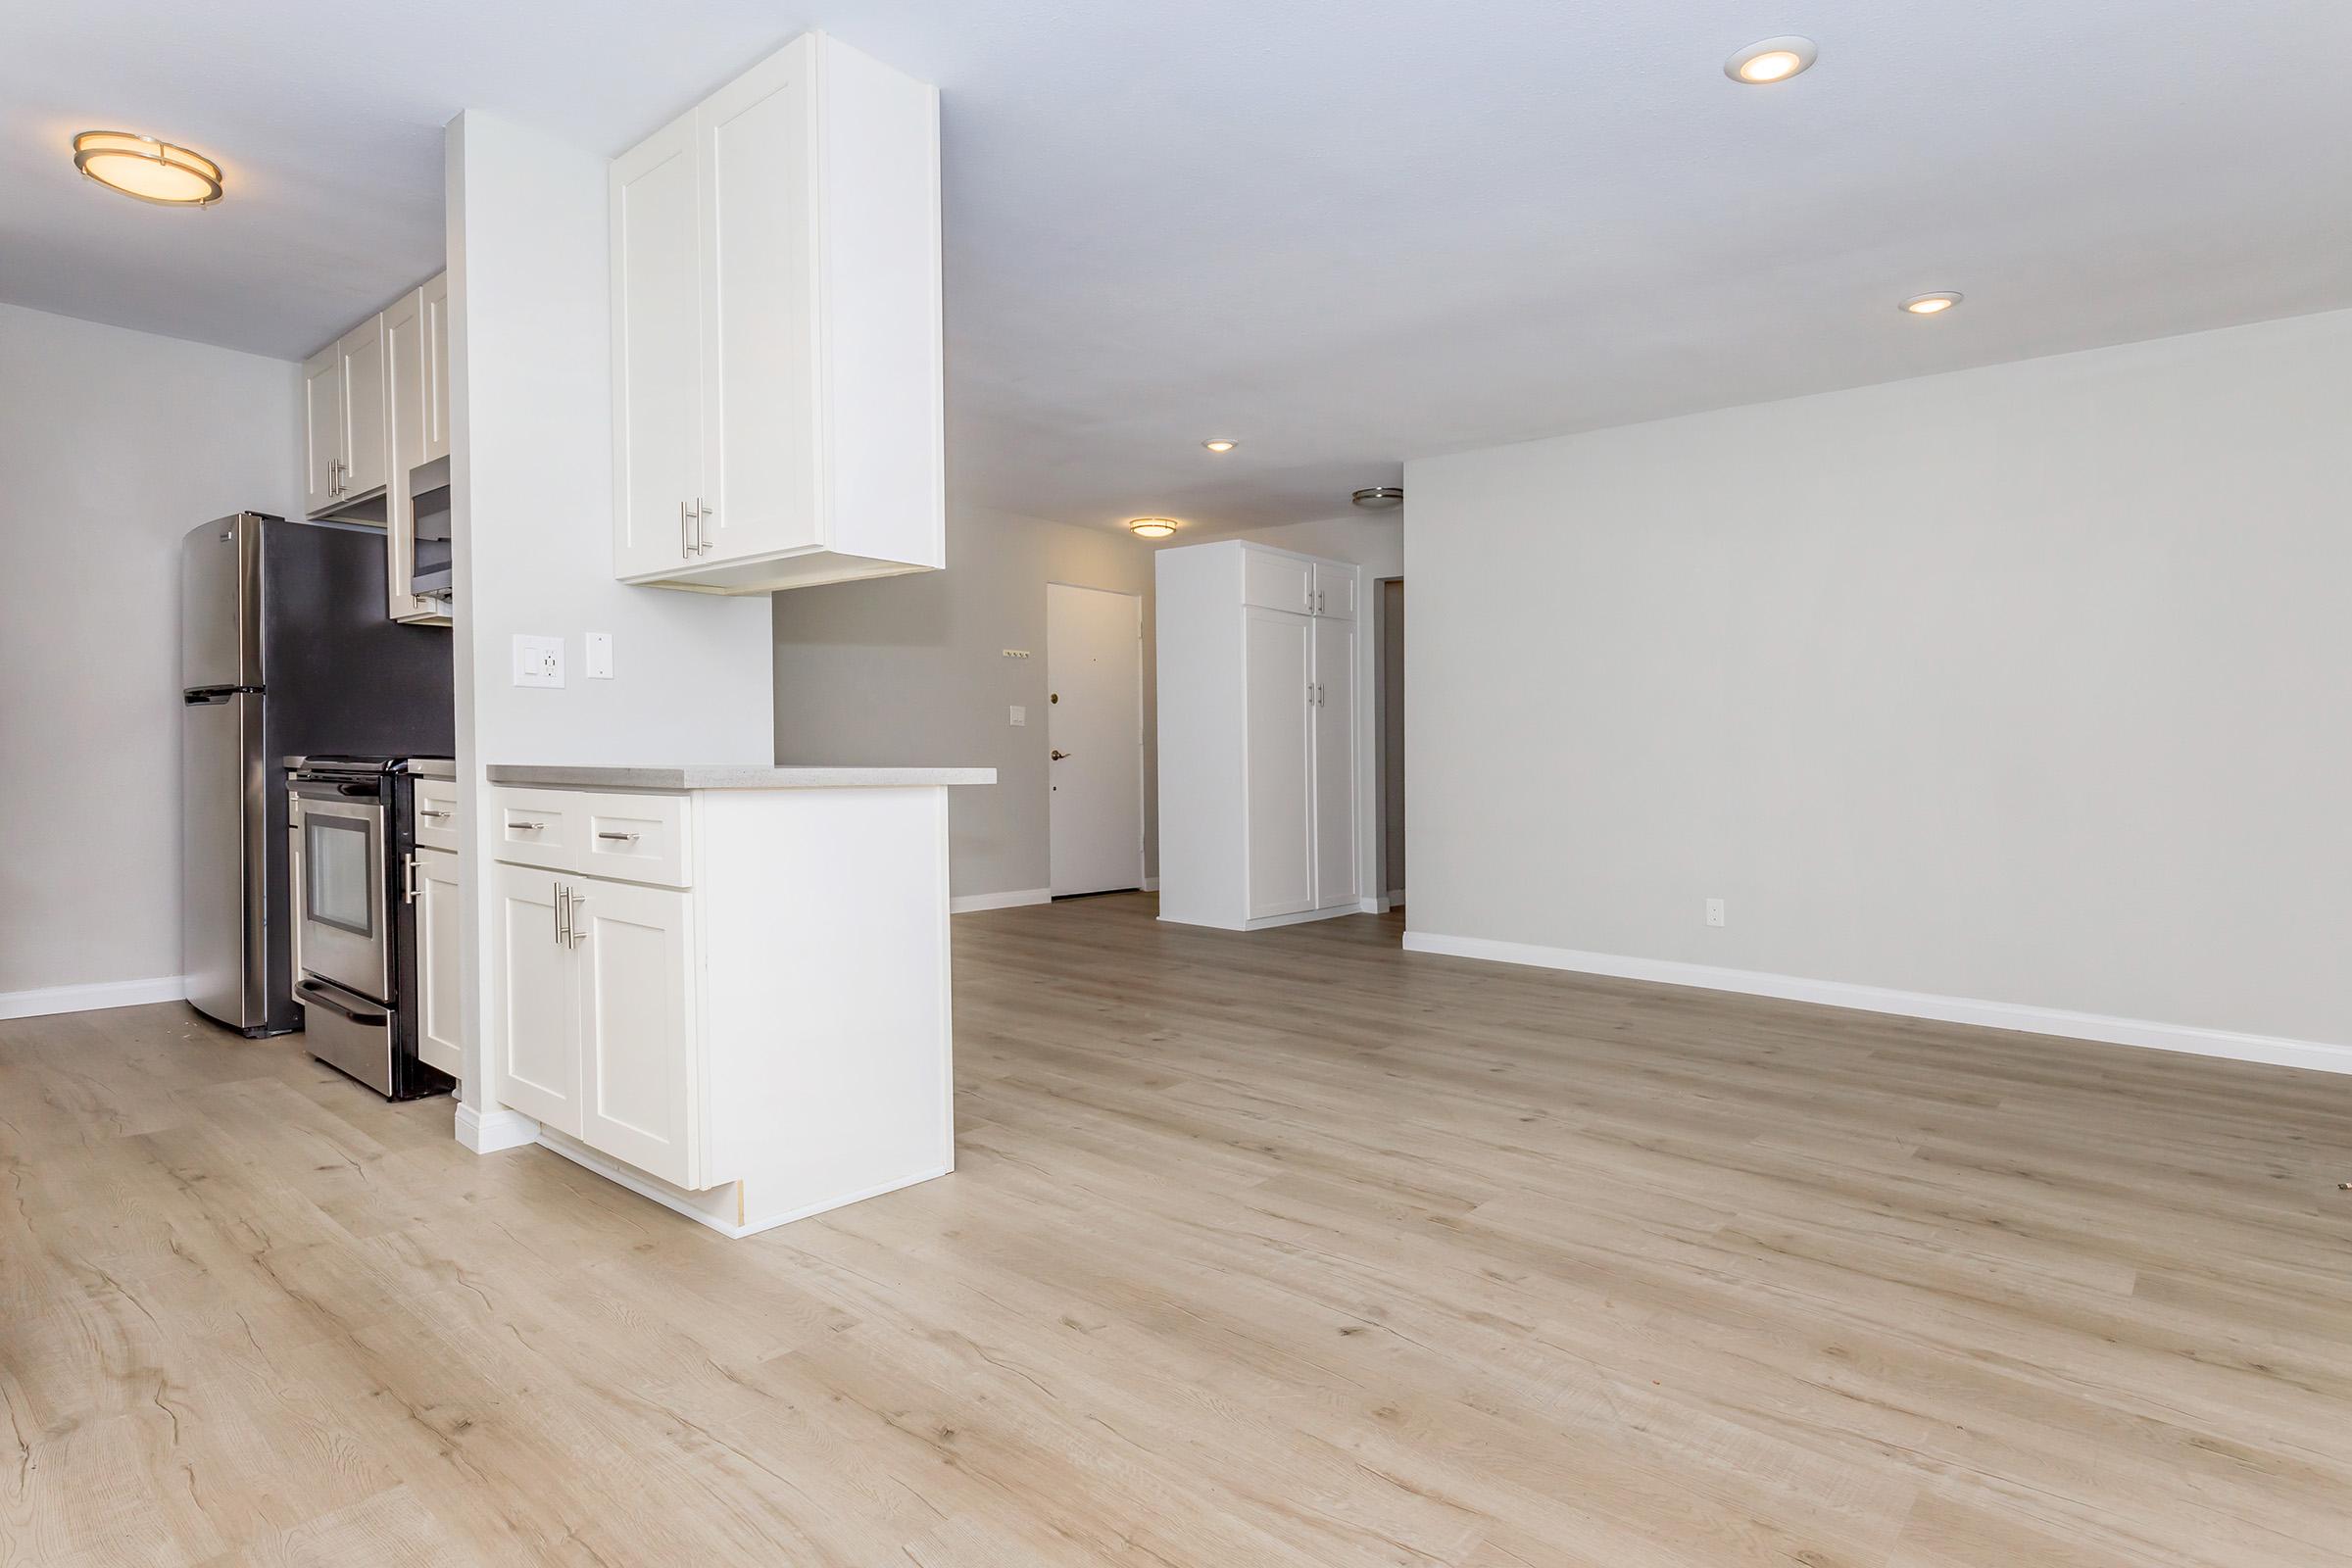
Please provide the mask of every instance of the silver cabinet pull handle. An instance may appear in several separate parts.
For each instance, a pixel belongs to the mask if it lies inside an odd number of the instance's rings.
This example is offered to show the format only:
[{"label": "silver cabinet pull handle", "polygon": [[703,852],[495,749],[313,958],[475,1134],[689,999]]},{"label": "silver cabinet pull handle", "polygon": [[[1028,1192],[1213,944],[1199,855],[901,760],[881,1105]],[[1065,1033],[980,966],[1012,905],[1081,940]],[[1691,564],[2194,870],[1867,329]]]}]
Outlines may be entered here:
[{"label": "silver cabinet pull handle", "polygon": [[569,946],[575,949],[584,943],[587,934],[579,927],[577,919],[579,907],[588,902],[588,896],[575,892],[570,893],[567,909],[566,932]]},{"label": "silver cabinet pull handle", "polygon": [[403,895],[404,903],[415,904],[417,898],[416,874],[417,870],[416,857],[413,854],[403,856]]},{"label": "silver cabinet pull handle", "polygon": [[596,835],[600,840],[604,840],[634,843],[638,841],[639,835],[634,832],[620,832],[600,830]]},{"label": "silver cabinet pull handle", "polygon": [[439,818],[446,818],[452,815],[450,811],[443,809],[419,808],[416,814],[422,817]]},{"label": "silver cabinet pull handle", "polygon": [[703,498],[697,496],[695,504],[697,554],[707,554],[712,549],[705,523],[714,513],[704,503]]},{"label": "silver cabinet pull handle", "polygon": [[694,522],[694,514],[687,501],[681,500],[680,507],[681,530],[681,557],[692,556],[695,552],[695,546],[693,530]]},{"label": "silver cabinet pull handle", "polygon": [[508,824],[511,829],[524,831],[539,831],[544,829],[547,825],[545,821],[514,820]]},{"label": "silver cabinet pull handle", "polygon": [[568,937],[569,899],[567,890],[562,883],[552,884],[555,908],[555,943],[560,946],[565,945]]}]

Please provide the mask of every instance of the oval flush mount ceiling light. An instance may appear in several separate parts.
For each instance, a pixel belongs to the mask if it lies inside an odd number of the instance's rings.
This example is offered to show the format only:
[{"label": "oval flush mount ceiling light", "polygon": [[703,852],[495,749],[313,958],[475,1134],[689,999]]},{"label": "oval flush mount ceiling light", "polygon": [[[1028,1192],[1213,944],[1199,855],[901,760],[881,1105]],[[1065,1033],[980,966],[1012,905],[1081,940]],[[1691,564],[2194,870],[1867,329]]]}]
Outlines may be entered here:
[{"label": "oval flush mount ceiling light", "polygon": [[1916,316],[1934,316],[1947,311],[1961,302],[1964,296],[1956,291],[1936,291],[1914,296],[1900,302],[1900,310]]},{"label": "oval flush mount ceiling light", "polygon": [[83,175],[126,195],[152,204],[204,207],[220,200],[223,190],[220,167],[188,149],[132,133],[114,131],[84,131],[74,138],[74,165]]},{"label": "oval flush mount ceiling light", "polygon": [[1387,486],[1358,489],[1351,494],[1351,503],[1356,507],[1368,510],[1390,510],[1401,505],[1405,494],[1401,487]]},{"label": "oval flush mount ceiling light", "polygon": [[1209,452],[1219,454],[1230,452],[1238,446],[1238,442],[1229,438],[1214,438],[1201,442],[1202,446]]},{"label": "oval flush mount ceiling light", "polygon": [[1152,539],[1165,538],[1173,534],[1180,525],[1176,519],[1156,516],[1130,518],[1126,525],[1136,536]]},{"label": "oval flush mount ceiling light", "polygon": [[1724,68],[1727,75],[1740,82],[1758,85],[1784,81],[1803,72],[1815,63],[1817,48],[1811,40],[1800,36],[1785,36],[1768,39],[1749,45],[1731,56]]}]

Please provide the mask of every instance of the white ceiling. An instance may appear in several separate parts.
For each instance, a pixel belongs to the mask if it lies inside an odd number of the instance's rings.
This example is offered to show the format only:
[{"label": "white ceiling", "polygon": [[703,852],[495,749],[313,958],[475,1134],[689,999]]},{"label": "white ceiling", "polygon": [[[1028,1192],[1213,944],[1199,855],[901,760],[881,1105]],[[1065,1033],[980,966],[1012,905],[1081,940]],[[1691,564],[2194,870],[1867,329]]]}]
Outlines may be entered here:
[{"label": "white ceiling", "polygon": [[[1215,528],[1327,515],[1411,456],[2352,304],[2352,7],[2341,0],[1955,0],[1930,7],[1872,0],[840,0],[807,9],[738,0],[221,1],[208,8],[123,0],[103,8],[13,4],[0,24],[0,299],[294,359],[440,265],[441,124],[480,107],[613,152],[810,24],[943,87],[953,485],[967,500],[1083,523],[1158,511]],[[78,128],[129,128],[188,143],[226,166],[229,200],[203,214],[142,207],[76,179],[65,144]],[[1821,63],[1791,83],[1748,89],[1721,74],[1733,48],[1786,31],[1815,37]],[[1896,299],[1949,286],[1969,299],[1945,319],[1901,317]],[[1217,434],[1244,444],[1222,459],[1197,445]]]}]

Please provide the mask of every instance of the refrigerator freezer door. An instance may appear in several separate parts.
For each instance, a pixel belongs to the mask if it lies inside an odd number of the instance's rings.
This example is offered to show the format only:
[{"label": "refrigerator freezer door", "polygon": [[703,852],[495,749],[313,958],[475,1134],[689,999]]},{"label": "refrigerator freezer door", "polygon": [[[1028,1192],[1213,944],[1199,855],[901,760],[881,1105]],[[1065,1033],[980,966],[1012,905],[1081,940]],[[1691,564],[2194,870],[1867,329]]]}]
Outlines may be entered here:
[{"label": "refrigerator freezer door", "polygon": [[184,535],[181,552],[181,689],[257,687],[263,684],[260,603],[262,532],[258,516],[242,513],[199,527]]},{"label": "refrigerator freezer door", "polygon": [[182,713],[182,858],[183,962],[189,1002],[201,1011],[240,1031],[262,1031],[269,1023],[264,915],[267,905],[266,807],[261,750],[263,699],[259,694],[211,693],[184,700]]}]

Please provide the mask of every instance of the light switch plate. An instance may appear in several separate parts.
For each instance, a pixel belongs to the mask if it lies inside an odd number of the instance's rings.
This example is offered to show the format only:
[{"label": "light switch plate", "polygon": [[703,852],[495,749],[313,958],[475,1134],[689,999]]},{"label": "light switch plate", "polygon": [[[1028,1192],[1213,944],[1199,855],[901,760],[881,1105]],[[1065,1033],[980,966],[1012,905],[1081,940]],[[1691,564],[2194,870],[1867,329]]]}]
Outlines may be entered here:
[{"label": "light switch plate", "polygon": [[613,679],[613,674],[612,634],[603,632],[588,632],[585,639],[584,673],[590,679]]},{"label": "light switch plate", "polygon": [[1026,711],[1025,707],[1013,706],[1009,710],[1009,724],[1014,727],[1025,727],[1026,721]]},{"label": "light switch plate", "polygon": [[560,637],[515,634],[514,638],[514,682],[516,686],[561,688],[565,685],[564,640]]}]

